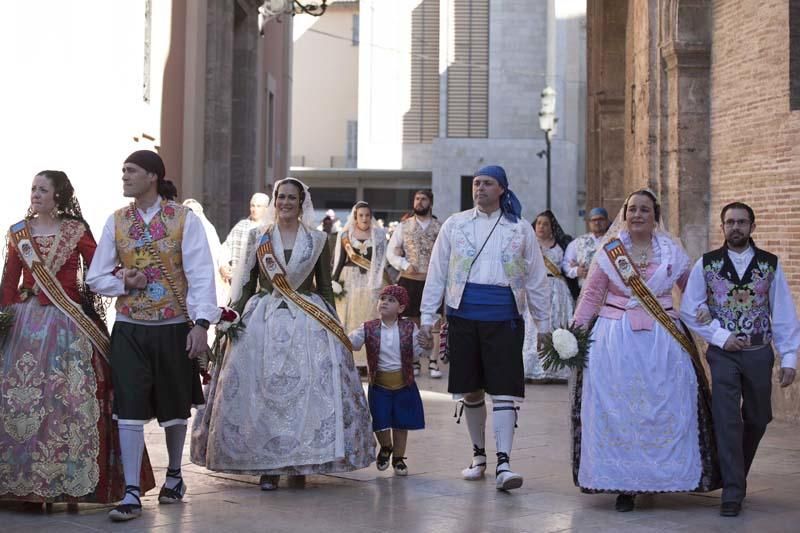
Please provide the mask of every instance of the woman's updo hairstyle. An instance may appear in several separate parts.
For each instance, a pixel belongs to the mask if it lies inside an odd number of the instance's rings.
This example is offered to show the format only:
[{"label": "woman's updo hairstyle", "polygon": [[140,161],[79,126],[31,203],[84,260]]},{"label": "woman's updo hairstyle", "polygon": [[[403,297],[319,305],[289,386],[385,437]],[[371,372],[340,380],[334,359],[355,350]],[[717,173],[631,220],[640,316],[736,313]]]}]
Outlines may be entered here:
[{"label": "woman's updo hairstyle", "polygon": [[275,192],[276,196],[280,187],[286,184],[290,184],[297,188],[298,190],[300,209],[302,212],[302,207],[306,197],[305,187],[297,180],[292,178],[287,178],[280,181],[279,185]]},{"label": "woman's updo hairstyle", "polygon": [[644,196],[650,198],[654,206],[654,219],[656,223],[660,222],[661,207],[652,191],[645,189],[640,189],[642,190],[635,191],[628,196],[623,206],[623,211],[622,216],[624,221],[626,220],[627,212],[627,207],[630,200],[632,198],[635,196]]}]

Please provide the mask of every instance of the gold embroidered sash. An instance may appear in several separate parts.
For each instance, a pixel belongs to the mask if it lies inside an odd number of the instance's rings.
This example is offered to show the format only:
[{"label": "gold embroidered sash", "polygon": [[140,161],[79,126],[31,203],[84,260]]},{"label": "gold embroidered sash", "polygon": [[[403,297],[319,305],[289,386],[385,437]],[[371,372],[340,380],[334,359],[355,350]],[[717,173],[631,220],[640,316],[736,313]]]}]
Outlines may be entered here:
[{"label": "gold embroidered sash", "polygon": [[[342,243],[349,260],[359,267],[369,272],[371,265],[371,261],[355,251],[352,245],[347,232],[344,232],[342,236]],[[383,271],[383,281],[388,284],[392,283],[386,271]],[[425,281],[425,274],[423,274],[422,280]]]},{"label": "gold embroidered sash", "polygon": [[371,267],[371,261],[355,251],[352,245],[347,232],[344,232],[342,236],[342,243],[349,259],[352,262],[362,269],[369,271]]},{"label": "gold embroidered sash", "polygon": [[[60,310],[65,313],[90,340],[103,358],[108,362],[110,351],[110,341],[108,337],[93,320],[86,315],[81,306],[67,295],[59,281],[55,278],[55,274],[49,270],[35,248],[27,221],[23,220],[12,226],[10,232],[11,240],[18,252],[24,266],[31,274],[38,285],[52,303]],[[59,242],[53,245],[58,246]]]},{"label": "gold embroidered sash", "polygon": [[274,255],[271,237],[268,231],[262,235],[257,252],[259,268],[272,282],[275,288],[279,290],[281,294],[295,304],[311,317],[318,321],[321,325],[336,336],[349,351],[353,350],[351,342],[345,333],[341,325],[332,317],[302,297],[288,282],[285,271]]},{"label": "gold embroidered sash", "polygon": [[563,279],[563,276],[559,267],[546,255],[542,254],[543,259],[546,267],[551,274],[556,278]]},{"label": "gold embroidered sash", "polygon": [[698,351],[694,342],[685,332],[681,331],[664,309],[650,289],[646,284],[635,267],[622,242],[618,239],[613,239],[604,246],[604,250],[610,261],[623,281],[633,292],[643,307],[653,319],[659,322],[688,353],[696,367],[702,368]]}]

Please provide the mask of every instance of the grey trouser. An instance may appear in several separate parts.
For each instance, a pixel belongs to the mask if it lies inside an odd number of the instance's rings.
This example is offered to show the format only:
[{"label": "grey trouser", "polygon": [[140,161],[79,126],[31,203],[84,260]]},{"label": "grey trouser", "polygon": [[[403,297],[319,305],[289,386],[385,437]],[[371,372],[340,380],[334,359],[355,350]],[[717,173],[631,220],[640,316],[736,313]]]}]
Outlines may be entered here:
[{"label": "grey trouser", "polygon": [[771,386],[774,355],[771,346],[767,345],[755,350],[729,352],[710,345],[706,355],[712,378],[712,413],[723,483],[722,502],[741,502],[746,495],[746,479],[760,441],[765,432],[767,424],[772,420],[771,399]]}]

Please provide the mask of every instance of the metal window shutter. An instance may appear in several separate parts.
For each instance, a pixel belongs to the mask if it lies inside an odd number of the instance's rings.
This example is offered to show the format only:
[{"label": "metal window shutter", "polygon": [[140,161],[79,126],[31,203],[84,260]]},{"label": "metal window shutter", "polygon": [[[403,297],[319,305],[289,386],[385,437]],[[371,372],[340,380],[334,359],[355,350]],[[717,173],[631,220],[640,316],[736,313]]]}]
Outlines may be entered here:
[{"label": "metal window shutter", "polygon": [[447,72],[447,137],[488,138],[488,77],[489,55],[489,0],[453,0],[452,26],[450,30],[453,54]]},{"label": "metal window shutter", "polygon": [[403,143],[430,143],[439,134],[439,1],[424,0],[412,11],[411,55],[411,84],[410,107],[403,120]]}]

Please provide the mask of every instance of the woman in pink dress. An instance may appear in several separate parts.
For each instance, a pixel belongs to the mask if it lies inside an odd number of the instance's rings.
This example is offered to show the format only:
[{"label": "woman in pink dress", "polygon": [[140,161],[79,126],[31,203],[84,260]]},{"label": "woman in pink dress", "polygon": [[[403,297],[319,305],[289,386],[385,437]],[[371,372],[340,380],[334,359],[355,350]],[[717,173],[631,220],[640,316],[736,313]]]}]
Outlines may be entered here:
[{"label": "woman in pink dress", "polygon": [[[586,368],[576,373],[572,411],[573,433],[573,474],[575,483],[585,492],[618,493],[616,509],[622,512],[634,510],[634,496],[639,493],[679,492],[712,490],[718,486],[719,476],[710,417],[708,388],[702,368],[678,339],[683,328],[673,303],[672,288],[684,289],[691,264],[681,244],[660,227],[660,207],[653,192],[642,190],[631,194],[595,256],[573,318],[576,324],[592,328],[592,340]],[[631,278],[632,274],[643,281],[652,298],[644,298],[631,287],[640,286]],[[652,314],[656,306],[662,307],[661,315],[668,328]],[[653,304],[649,312],[642,304],[648,301]],[[627,256],[618,256],[621,245]]]}]

